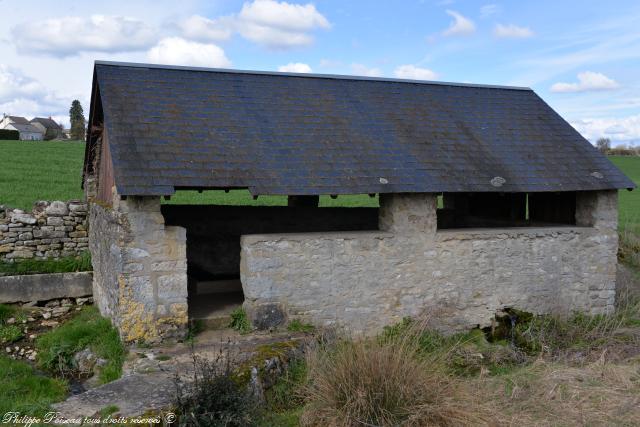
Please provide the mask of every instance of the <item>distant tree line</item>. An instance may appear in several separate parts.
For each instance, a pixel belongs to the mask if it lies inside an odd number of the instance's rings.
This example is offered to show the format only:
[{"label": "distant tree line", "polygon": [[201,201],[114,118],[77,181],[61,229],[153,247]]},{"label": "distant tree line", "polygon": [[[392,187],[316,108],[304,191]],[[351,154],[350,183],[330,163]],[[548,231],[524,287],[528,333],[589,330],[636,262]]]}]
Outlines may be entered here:
[{"label": "distant tree line", "polygon": [[596,141],[596,148],[602,153],[606,155],[638,156],[640,156],[640,147],[635,147],[623,145],[618,145],[612,148],[610,139],[602,137]]}]

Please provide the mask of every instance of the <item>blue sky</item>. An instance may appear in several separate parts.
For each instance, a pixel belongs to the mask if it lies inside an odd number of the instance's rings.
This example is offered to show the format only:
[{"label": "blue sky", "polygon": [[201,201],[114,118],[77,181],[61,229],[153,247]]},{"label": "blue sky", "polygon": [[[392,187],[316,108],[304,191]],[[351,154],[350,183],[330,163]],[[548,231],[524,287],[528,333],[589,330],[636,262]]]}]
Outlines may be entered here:
[{"label": "blue sky", "polygon": [[112,0],[108,2],[0,0],[3,12],[0,23],[0,112],[29,116],[52,116],[65,121],[71,99],[79,98],[88,110],[92,65],[95,59],[250,69],[364,75],[478,83],[530,86],[588,139],[608,137],[616,144],[640,144],[640,3],[632,1],[502,1],[448,0],[384,1],[283,1],[269,0],[223,1]]}]

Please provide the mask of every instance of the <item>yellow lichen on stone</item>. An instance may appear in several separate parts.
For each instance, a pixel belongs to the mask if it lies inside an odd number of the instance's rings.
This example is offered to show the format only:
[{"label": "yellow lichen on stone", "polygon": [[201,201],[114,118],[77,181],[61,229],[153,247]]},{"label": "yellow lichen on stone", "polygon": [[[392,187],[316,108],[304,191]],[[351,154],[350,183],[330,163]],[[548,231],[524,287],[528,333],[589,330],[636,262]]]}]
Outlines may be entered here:
[{"label": "yellow lichen on stone", "polygon": [[152,313],[147,312],[143,304],[132,299],[131,294],[132,292],[123,276],[119,276],[118,280],[119,290],[120,330],[122,338],[125,342],[134,342],[139,341],[152,342],[158,339],[158,333]]}]

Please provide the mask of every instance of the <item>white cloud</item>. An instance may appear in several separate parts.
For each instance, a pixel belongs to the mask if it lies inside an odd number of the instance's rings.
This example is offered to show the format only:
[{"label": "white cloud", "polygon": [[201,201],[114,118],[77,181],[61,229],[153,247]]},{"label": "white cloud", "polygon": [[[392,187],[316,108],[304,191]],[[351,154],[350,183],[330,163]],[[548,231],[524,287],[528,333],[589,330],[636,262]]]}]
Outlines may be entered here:
[{"label": "white cloud", "polygon": [[381,70],[377,68],[370,68],[362,64],[357,63],[353,63],[351,66],[351,71],[353,75],[363,76],[370,77],[380,77],[384,75]]},{"label": "white cloud", "polygon": [[71,97],[61,96],[52,91],[47,89],[44,85],[32,78],[23,74],[21,70],[6,65],[0,64],[0,113],[22,116],[29,118],[36,116],[64,115],[68,109],[71,101]]},{"label": "white cloud", "polygon": [[288,64],[281,66],[278,67],[278,71],[282,72],[305,73],[311,73],[312,71],[311,67],[307,64],[303,63],[288,63]]},{"label": "white cloud", "polygon": [[504,25],[498,23],[495,27],[493,32],[496,37],[505,38],[528,38],[534,35],[533,31],[527,27],[523,27],[512,24]]},{"label": "white cloud", "polygon": [[0,102],[6,102],[14,98],[30,97],[35,96],[41,96],[45,93],[44,89],[40,83],[22,74],[18,69],[2,64],[0,64]]},{"label": "white cloud", "polygon": [[330,22],[310,3],[301,5],[271,0],[255,0],[250,3],[245,3],[236,18],[237,29],[243,37],[253,42],[275,49],[284,49],[293,47],[309,45],[314,41],[310,32],[317,29],[330,29]]},{"label": "white cloud", "polygon": [[231,66],[231,61],[227,58],[223,49],[213,44],[207,44],[190,41],[177,37],[170,37],[162,40],[155,46],[148,51],[147,56],[151,62],[164,64],[227,68]]},{"label": "white cloud", "polygon": [[627,142],[640,141],[640,114],[619,118],[612,118],[584,119],[570,122],[584,137],[593,142],[602,137],[609,137],[613,140],[619,142]]},{"label": "white cloud", "polygon": [[623,126],[619,124],[615,124],[605,129],[604,132],[606,134],[613,135],[620,134],[624,134],[628,133],[627,129]]},{"label": "white cloud", "polygon": [[107,52],[118,52],[144,50],[153,44],[156,39],[156,31],[142,21],[134,18],[119,16],[94,15],[89,17],[79,17],[75,16],[49,19],[42,21],[25,22],[12,28],[12,36],[18,51],[23,54],[42,54],[56,56],[71,56],[84,51]]},{"label": "white cloud", "polygon": [[194,15],[182,21],[179,24],[185,38],[203,41],[220,41],[229,39],[232,36],[234,28],[234,21],[233,17],[222,17],[215,19],[211,19],[198,15]]},{"label": "white cloud", "polygon": [[480,12],[480,17],[483,19],[498,13],[499,11],[500,13],[500,8],[498,5],[494,4],[486,4],[481,7]]},{"label": "white cloud", "polygon": [[434,80],[438,78],[438,75],[433,71],[429,69],[417,67],[409,64],[410,65],[401,65],[397,67],[394,71],[394,75],[399,78],[407,79],[426,80]]},{"label": "white cloud", "polygon": [[449,27],[442,33],[446,36],[463,35],[468,35],[474,32],[476,28],[474,22],[457,12],[452,10],[448,10],[445,12],[454,18]]},{"label": "white cloud", "polygon": [[604,75],[605,74],[590,71],[580,72],[577,76],[579,82],[575,83],[566,83],[562,82],[556,83],[551,86],[551,91],[557,93],[580,92],[602,90],[610,90],[618,88],[619,84],[614,80]]}]

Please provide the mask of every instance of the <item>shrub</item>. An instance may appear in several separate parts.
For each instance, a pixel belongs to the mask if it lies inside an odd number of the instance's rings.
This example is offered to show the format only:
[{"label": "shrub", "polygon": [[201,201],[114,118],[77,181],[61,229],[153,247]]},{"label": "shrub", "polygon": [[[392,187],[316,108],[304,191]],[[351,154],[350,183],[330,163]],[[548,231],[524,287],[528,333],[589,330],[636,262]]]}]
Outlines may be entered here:
[{"label": "shrub", "polygon": [[474,402],[473,396],[466,392],[456,380],[448,375],[444,358],[439,355],[425,356],[419,345],[419,333],[409,332],[398,332],[390,339],[383,338],[355,341],[344,341],[312,352],[308,359],[309,385],[304,388],[308,402],[302,417],[303,423],[309,425],[337,425],[341,426],[362,425],[391,426],[456,425],[486,421],[485,410]]},{"label": "shrub", "polygon": [[98,357],[108,361],[100,370],[99,377],[101,383],[107,383],[120,377],[126,352],[117,332],[109,320],[101,317],[97,309],[92,306],[83,307],[79,315],[63,325],[40,336],[36,341],[37,357],[37,362],[40,367],[46,370],[58,373],[63,376],[67,376],[75,372],[73,356],[78,352],[88,348]]},{"label": "shrub", "polygon": [[214,360],[210,361],[193,355],[193,377],[188,381],[176,377],[175,381],[176,389],[175,410],[179,426],[215,426],[235,427],[252,425],[257,418],[257,404],[256,400],[247,387],[239,382],[232,366],[233,358],[221,351]]},{"label": "shrub", "polygon": [[19,140],[19,131],[15,130],[4,129],[0,129],[0,140]]}]

